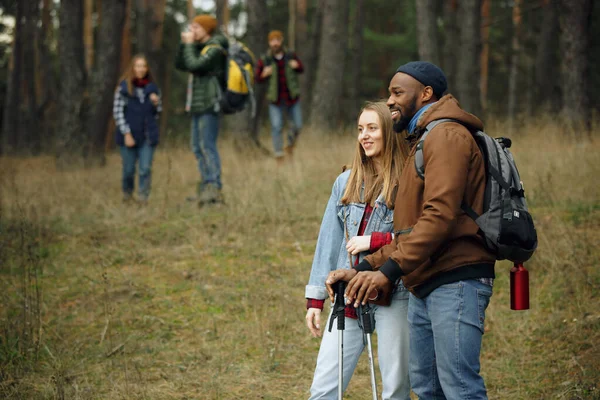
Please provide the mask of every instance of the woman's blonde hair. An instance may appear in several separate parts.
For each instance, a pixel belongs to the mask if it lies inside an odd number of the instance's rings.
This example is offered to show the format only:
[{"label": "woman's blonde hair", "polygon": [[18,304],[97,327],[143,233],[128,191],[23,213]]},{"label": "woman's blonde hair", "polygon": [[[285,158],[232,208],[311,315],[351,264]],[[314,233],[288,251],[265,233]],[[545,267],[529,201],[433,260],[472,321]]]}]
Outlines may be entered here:
[{"label": "woman's blonde hair", "polygon": [[152,72],[149,65],[148,58],[143,54],[137,54],[132,57],[130,62],[120,78],[118,85],[120,85],[122,81],[126,82],[128,92],[131,96],[133,93],[133,81],[135,77],[134,68],[135,64],[137,60],[142,59],[146,62],[147,68],[147,73],[146,77],[150,82],[154,81]]},{"label": "woman's blonde hair", "polygon": [[374,111],[378,116],[383,139],[383,147],[381,157],[382,161],[381,172],[377,171],[374,160],[366,155],[361,145],[357,140],[355,155],[352,163],[350,175],[344,194],[340,202],[344,204],[364,202],[373,205],[378,196],[382,194],[387,207],[392,209],[394,205],[397,182],[401,174],[403,165],[408,153],[408,147],[402,134],[398,134],[393,131],[393,122],[390,110],[384,101],[368,102],[359,113],[359,118],[366,111]]}]

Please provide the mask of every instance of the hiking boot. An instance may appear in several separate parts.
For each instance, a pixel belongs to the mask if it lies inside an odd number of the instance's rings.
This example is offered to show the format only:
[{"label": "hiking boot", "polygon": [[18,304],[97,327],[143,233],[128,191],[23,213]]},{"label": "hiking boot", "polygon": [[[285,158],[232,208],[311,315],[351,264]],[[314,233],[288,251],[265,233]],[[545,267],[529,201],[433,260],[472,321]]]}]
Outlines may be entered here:
[{"label": "hiking boot", "polygon": [[123,193],[122,202],[124,205],[128,205],[132,204],[133,200],[133,197],[131,193]]},{"label": "hiking boot", "polygon": [[283,166],[284,164],[284,156],[282,155],[280,156],[276,156],[275,159],[277,166]]},{"label": "hiking boot", "polygon": [[198,206],[201,207],[207,205],[224,204],[224,200],[221,189],[214,185],[207,185],[203,190],[200,195],[198,201]]},{"label": "hiking boot", "polygon": [[191,202],[195,202],[199,201],[201,194],[204,188],[204,186],[201,181],[196,184],[196,193],[197,194],[186,197],[186,201]]},{"label": "hiking boot", "polygon": [[284,149],[286,156],[287,157],[291,159],[293,155],[294,145],[290,145],[284,148]]}]

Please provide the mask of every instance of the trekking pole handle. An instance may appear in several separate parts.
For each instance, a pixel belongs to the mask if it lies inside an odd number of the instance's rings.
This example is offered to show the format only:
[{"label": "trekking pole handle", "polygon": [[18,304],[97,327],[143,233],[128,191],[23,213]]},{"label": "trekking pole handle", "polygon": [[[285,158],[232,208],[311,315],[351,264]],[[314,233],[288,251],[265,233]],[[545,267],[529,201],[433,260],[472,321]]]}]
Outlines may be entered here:
[{"label": "trekking pole handle", "polygon": [[338,330],[345,330],[345,306],[344,295],[346,286],[346,282],[342,281],[339,281],[334,284],[334,289],[336,294],[334,307],[337,314],[337,324]]}]

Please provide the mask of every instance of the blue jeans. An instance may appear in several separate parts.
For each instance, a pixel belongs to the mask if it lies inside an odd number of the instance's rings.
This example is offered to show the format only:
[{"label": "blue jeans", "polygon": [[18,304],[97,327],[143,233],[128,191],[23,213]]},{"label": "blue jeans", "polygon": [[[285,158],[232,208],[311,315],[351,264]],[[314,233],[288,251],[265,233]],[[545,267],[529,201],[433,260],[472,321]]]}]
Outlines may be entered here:
[{"label": "blue jeans", "polygon": [[151,169],[154,151],[155,147],[150,145],[146,142],[142,146],[129,148],[125,146],[120,146],[120,151],[122,159],[122,189],[124,194],[129,195],[133,194],[136,168],[136,161],[139,161],[139,177],[138,188],[140,199],[147,199],[150,193],[151,185]]},{"label": "blue jeans", "polygon": [[411,294],[409,299],[408,320],[410,327],[410,378],[412,389],[421,400],[438,399],[465,400],[488,399],[484,382],[480,374],[480,354],[482,338],[484,331],[485,312],[492,295],[492,287],[471,279],[443,285],[437,288],[424,299],[420,299]]},{"label": "blue jeans", "polygon": [[[379,352],[378,357],[383,389],[380,395],[382,400],[410,400],[410,388],[408,372],[409,354],[409,331],[407,319],[408,303],[408,290],[399,290],[394,294],[391,306],[373,306],[376,321],[375,325]],[[321,326],[325,327],[312,384],[310,389],[311,395],[310,400],[325,399],[337,400],[338,374],[338,340],[337,323],[333,324],[332,332],[328,331],[329,319],[321,322]],[[349,383],[365,345],[363,341],[363,335],[356,319],[345,318],[344,342],[343,353],[343,390],[345,391]]]},{"label": "blue jeans", "polygon": [[219,115],[214,113],[205,113],[201,114],[192,114],[191,144],[192,150],[198,162],[198,168],[201,175],[201,186],[205,186],[208,184],[216,185],[220,190],[222,186],[221,179],[221,164],[217,146],[217,139],[219,131]]},{"label": "blue jeans", "polygon": [[282,134],[283,126],[283,114],[286,110],[291,120],[292,126],[287,135],[287,146],[293,146],[298,133],[302,127],[302,116],[300,103],[299,101],[291,106],[275,104],[269,104],[269,115],[271,126],[271,133],[275,156],[278,157],[283,155],[283,150],[284,142]]}]

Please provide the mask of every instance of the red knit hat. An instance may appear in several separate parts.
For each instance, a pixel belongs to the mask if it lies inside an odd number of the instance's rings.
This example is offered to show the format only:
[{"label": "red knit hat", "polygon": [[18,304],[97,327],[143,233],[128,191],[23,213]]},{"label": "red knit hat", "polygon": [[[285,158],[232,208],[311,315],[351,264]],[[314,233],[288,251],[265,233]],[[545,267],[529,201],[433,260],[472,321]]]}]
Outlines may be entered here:
[{"label": "red knit hat", "polygon": [[193,22],[203,27],[204,29],[209,35],[213,33],[213,32],[216,28],[218,24],[217,19],[207,14],[197,15],[193,20]]}]

